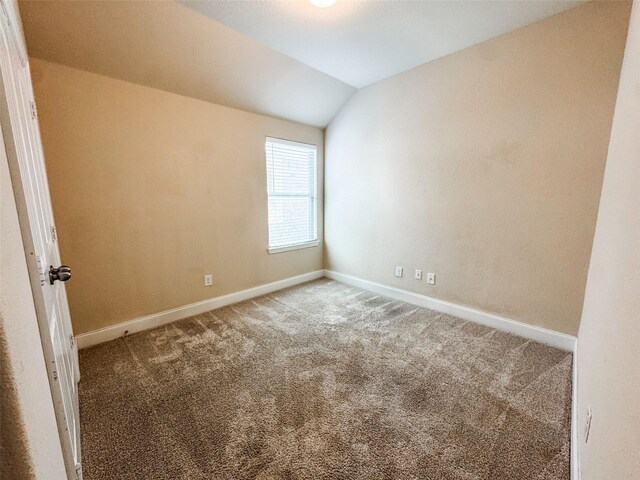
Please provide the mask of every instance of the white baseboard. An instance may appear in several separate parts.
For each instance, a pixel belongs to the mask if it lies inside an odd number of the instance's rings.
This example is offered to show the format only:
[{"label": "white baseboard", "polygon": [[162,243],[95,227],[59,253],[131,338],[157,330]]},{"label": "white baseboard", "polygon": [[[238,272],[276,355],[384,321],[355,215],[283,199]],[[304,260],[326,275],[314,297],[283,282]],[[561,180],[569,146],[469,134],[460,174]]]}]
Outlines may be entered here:
[{"label": "white baseboard", "polygon": [[324,272],[320,270],[315,271],[232,293],[164,311],[138,318],[111,326],[81,334],[76,337],[77,345],[81,349],[112,340],[125,335],[153,328],[182,319],[245,300],[256,297],[278,290],[317,279],[323,277]]},{"label": "white baseboard", "polygon": [[111,340],[121,336],[145,330],[268,293],[323,277],[329,278],[399,300],[448,314],[550,345],[568,351],[574,352],[574,363],[576,358],[576,338],[573,336],[510,319],[469,307],[369,281],[357,277],[328,270],[315,271],[198,302],[138,318],[76,336],[78,348],[84,348]]},{"label": "white baseboard", "polygon": [[549,345],[567,351],[573,352],[576,344],[576,337],[544,328],[524,323],[472,308],[437,299],[420,294],[380,284],[349,275],[328,270],[324,270],[324,276],[328,278],[371,291],[391,298],[420,306],[468,320]]}]

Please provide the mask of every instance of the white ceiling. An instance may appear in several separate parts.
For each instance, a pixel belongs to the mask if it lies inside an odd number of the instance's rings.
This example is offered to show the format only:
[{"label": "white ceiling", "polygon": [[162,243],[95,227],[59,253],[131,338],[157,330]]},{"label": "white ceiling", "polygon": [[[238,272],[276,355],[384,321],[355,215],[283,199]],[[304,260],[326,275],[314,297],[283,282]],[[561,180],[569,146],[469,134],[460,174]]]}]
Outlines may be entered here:
[{"label": "white ceiling", "polygon": [[335,6],[325,9],[314,7],[305,0],[223,0],[194,2],[118,1],[19,1],[30,56],[219,104],[322,127],[327,125],[356,89],[577,5],[580,1],[521,0],[517,1],[455,1],[339,0]]},{"label": "white ceiling", "polygon": [[200,1],[186,0],[181,3],[237,30],[286,55],[357,88],[362,87],[377,81],[576,6],[582,2],[553,0],[481,1],[338,0],[334,6],[324,9],[318,8],[303,0],[236,0]]}]

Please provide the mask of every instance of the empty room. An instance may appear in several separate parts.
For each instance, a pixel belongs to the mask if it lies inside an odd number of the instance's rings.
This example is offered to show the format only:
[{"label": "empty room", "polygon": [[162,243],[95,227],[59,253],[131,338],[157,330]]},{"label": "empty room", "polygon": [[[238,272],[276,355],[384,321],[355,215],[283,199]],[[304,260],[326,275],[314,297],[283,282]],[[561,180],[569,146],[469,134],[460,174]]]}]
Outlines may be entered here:
[{"label": "empty room", "polygon": [[0,0],[0,242],[0,478],[10,480],[640,480],[640,6],[637,0],[449,0],[445,1],[375,0]]}]

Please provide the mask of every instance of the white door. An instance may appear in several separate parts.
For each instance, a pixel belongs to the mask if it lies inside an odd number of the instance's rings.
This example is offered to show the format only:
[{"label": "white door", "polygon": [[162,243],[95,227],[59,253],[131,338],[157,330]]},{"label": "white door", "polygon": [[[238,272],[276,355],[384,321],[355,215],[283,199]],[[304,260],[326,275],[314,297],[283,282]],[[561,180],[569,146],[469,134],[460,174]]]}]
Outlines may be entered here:
[{"label": "white door", "polygon": [[69,479],[81,478],[81,464],[78,395],[79,367],[64,283],[71,275],[66,268],[58,269],[61,265],[40,137],[25,43],[18,22],[16,3],[2,0],[2,12],[0,16],[1,35],[0,50],[2,127],[18,206],[24,243],[29,257],[31,281],[54,403],[62,447]]}]

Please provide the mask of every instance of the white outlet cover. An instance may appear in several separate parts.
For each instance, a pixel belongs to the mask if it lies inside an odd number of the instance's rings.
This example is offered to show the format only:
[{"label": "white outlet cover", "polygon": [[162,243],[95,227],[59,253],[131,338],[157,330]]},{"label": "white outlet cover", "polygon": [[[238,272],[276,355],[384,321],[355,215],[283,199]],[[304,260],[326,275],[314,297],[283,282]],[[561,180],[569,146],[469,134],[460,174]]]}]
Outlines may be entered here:
[{"label": "white outlet cover", "polygon": [[435,273],[427,273],[427,283],[433,285],[435,285]]},{"label": "white outlet cover", "polygon": [[396,266],[395,271],[395,276],[401,278],[403,277],[403,267],[399,266]]},{"label": "white outlet cover", "polygon": [[206,286],[210,286],[213,284],[213,280],[212,275],[205,275],[204,278],[204,285]]},{"label": "white outlet cover", "polygon": [[415,279],[418,280],[422,280],[422,270],[420,269],[416,269],[415,272]]}]

